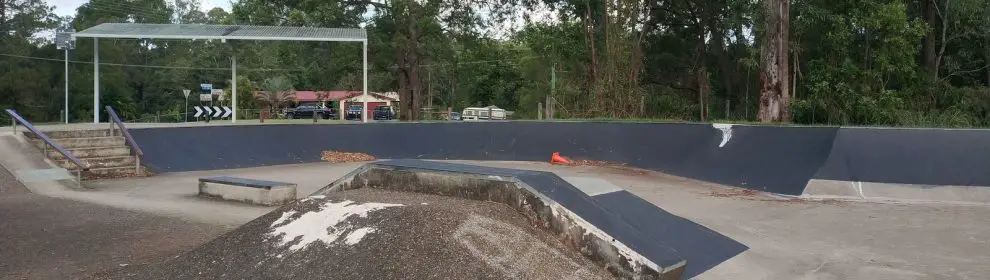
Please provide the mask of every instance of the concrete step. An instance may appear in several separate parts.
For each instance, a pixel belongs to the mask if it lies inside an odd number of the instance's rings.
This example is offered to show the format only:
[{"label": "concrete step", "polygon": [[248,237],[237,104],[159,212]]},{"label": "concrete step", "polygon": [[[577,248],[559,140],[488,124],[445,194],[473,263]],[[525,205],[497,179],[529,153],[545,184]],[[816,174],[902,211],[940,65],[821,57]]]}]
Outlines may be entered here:
[{"label": "concrete step", "polygon": [[[82,172],[81,176],[83,180],[90,180],[109,179],[118,178],[141,177],[150,175],[144,167],[140,167],[140,172],[135,172],[137,171],[134,166],[130,166],[126,167],[112,167],[92,168],[87,171]],[[71,169],[72,174],[75,174],[75,169]]]},{"label": "concrete step", "polygon": [[[76,130],[54,131],[44,131],[43,133],[52,139],[65,138],[78,138],[101,137],[105,137],[109,136],[109,127],[108,129],[90,130]],[[31,139],[37,139],[38,137],[33,133],[29,131],[25,131],[24,134],[27,137]]]},{"label": "concrete step", "polygon": [[[74,157],[81,159],[99,157],[108,157],[129,156],[131,152],[129,147],[123,146],[116,146],[114,147],[91,147],[67,149]],[[49,151],[48,157],[54,160],[62,160],[66,158],[63,155],[57,152]]]},{"label": "concrete step", "polygon": [[[134,167],[136,160],[135,156],[114,156],[112,157],[96,157],[82,158],[81,160],[92,168],[121,167]],[[67,159],[55,160],[62,167],[68,169],[72,169],[76,168],[76,165]]]},{"label": "concrete step", "polygon": [[[120,146],[122,147],[126,145],[124,137],[115,136],[117,137],[96,137],[74,138],[64,138],[52,139],[58,144],[67,149],[94,147],[109,147]],[[38,148],[44,148],[44,142],[40,140],[31,140]]]}]

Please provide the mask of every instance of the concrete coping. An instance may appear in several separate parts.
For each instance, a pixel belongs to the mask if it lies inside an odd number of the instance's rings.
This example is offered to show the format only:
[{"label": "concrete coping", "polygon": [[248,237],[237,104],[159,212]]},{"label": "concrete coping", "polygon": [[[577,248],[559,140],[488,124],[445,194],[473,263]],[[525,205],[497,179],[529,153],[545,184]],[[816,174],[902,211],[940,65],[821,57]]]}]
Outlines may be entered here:
[{"label": "concrete coping", "polygon": [[297,185],[292,183],[269,181],[253,179],[225,176],[215,176],[200,178],[199,182],[222,184],[246,187],[269,189],[278,188],[294,187]]}]

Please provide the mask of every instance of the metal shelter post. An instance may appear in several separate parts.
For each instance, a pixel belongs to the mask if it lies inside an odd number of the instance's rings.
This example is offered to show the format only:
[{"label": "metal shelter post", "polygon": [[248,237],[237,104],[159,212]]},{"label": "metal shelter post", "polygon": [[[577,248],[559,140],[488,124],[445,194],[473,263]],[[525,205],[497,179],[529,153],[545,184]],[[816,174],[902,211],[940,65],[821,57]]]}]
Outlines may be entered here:
[{"label": "metal shelter post", "polygon": [[368,93],[368,88],[367,90],[368,82],[368,63],[367,59],[368,55],[367,53],[368,47],[368,42],[366,38],[362,43],[363,45],[363,103],[363,108],[364,112],[362,112],[362,122],[366,123],[368,119],[367,116],[369,111],[367,107],[368,105],[367,101]]},{"label": "metal shelter post", "polygon": [[93,119],[94,123],[99,123],[99,98],[100,94],[99,79],[99,51],[98,38],[94,38],[94,96]]},{"label": "metal shelter post", "polygon": [[68,75],[69,68],[68,63],[70,50],[74,49],[75,45],[75,40],[72,36],[74,29],[57,29],[55,39],[56,48],[59,49],[64,50],[64,73],[65,77],[64,86],[64,95],[63,120],[67,125],[69,122],[69,73]]},{"label": "metal shelter post", "polygon": [[232,54],[231,59],[232,80],[231,99],[231,106],[233,110],[231,117],[231,122],[236,124],[238,107],[237,98],[237,87],[236,54]]},{"label": "metal shelter post", "polygon": [[65,89],[64,96],[65,94],[64,105],[64,120],[65,124],[69,124],[69,106],[68,102],[69,94],[69,79],[68,68],[69,50],[67,47],[65,50],[65,61],[64,65],[65,69]]}]

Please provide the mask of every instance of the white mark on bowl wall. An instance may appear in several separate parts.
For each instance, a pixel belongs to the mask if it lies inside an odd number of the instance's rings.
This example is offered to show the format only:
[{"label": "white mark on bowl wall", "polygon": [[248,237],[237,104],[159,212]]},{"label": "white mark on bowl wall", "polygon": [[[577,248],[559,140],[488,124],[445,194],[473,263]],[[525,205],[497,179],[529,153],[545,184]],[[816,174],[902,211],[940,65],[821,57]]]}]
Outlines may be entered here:
[{"label": "white mark on bowl wall", "polygon": [[732,128],[735,124],[729,124],[713,123],[712,126],[717,129],[721,131],[722,135],[722,139],[719,145],[720,148],[725,146],[730,140],[732,135]]}]

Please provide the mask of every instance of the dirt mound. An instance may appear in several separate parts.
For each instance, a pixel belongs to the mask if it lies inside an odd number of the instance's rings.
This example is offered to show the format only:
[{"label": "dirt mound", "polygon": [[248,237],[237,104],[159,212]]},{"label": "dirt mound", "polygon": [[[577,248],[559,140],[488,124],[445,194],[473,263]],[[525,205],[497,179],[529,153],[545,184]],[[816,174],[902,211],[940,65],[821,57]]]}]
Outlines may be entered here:
[{"label": "dirt mound", "polygon": [[193,251],[166,262],[123,275],[135,279],[468,279],[606,279],[612,277],[607,271],[566,247],[547,233],[533,227],[522,215],[505,205],[439,196],[365,189],[357,189],[304,199],[261,217]]}]

